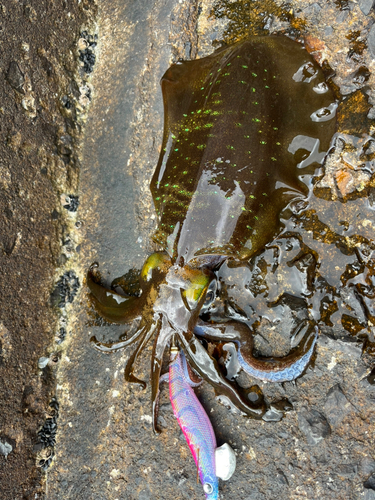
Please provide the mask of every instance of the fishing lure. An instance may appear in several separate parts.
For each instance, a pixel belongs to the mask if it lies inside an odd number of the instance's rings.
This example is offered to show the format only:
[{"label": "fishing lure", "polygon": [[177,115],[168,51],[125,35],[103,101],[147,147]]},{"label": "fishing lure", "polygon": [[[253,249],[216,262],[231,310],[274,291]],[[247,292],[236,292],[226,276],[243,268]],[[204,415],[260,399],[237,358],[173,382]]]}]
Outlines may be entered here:
[{"label": "fishing lure", "polygon": [[236,465],[236,457],[231,447],[227,443],[217,448],[215,435],[210,420],[198,399],[192,387],[196,384],[190,380],[187,370],[186,361],[183,354],[174,344],[170,350],[169,379],[169,394],[174,414],[183,433],[193,456],[206,498],[210,500],[218,500],[218,478],[225,480],[229,479],[234,472]]},{"label": "fishing lure", "polygon": [[[198,335],[194,333],[210,284],[216,280],[221,265],[227,261],[233,266],[247,266],[249,261],[281,232],[281,215],[290,203],[305,199],[309,192],[309,180],[323,160],[336,127],[335,112],[337,104],[320,68],[301,44],[281,36],[259,36],[222,48],[205,58],[173,64],[161,79],[165,114],[164,132],[161,155],[150,186],[159,220],[153,239],[164,250],[153,254],[146,260],[139,277],[140,293],[138,297],[124,296],[102,285],[97,263],[89,269],[87,280],[96,309],[107,320],[119,323],[130,323],[137,318],[139,327],[128,337],[115,343],[103,343],[93,338],[94,345],[101,351],[114,351],[138,343],[125,368],[125,380],[146,385],[133,374],[134,365],[145,346],[154,338],[151,366],[153,422],[156,431],[156,403],[163,355],[172,335],[176,336],[192,367],[219,393],[227,397],[242,413],[260,419],[267,409],[264,401],[250,402],[235,382],[226,379],[217,363],[203,346]],[[255,376],[268,371],[273,381],[300,374],[310,359],[316,339],[316,330],[309,328],[297,349],[285,358],[273,363],[252,356],[252,332],[233,322],[232,327],[236,331],[236,343],[243,368]],[[278,379],[274,373],[284,372]]]}]

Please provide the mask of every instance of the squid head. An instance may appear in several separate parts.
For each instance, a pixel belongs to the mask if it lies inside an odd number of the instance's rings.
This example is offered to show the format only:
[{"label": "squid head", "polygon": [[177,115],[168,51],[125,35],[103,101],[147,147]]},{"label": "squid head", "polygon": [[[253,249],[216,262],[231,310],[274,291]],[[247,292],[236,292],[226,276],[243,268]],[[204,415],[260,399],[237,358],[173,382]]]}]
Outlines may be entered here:
[{"label": "squid head", "polygon": [[138,343],[125,368],[125,379],[130,382],[134,382],[146,387],[145,382],[137,378],[133,373],[134,364],[147,344],[153,337],[153,349],[151,363],[152,401],[153,429],[158,430],[156,425],[159,388],[159,382],[164,352],[174,334],[185,353],[190,364],[219,394],[223,395],[243,413],[260,419],[264,412],[263,402],[252,404],[236,383],[227,380],[222,373],[215,359],[211,357],[193,332],[195,328],[211,282],[215,279],[214,272],[203,266],[197,267],[188,264],[182,265],[173,262],[167,252],[157,252],[149,256],[142,269],[139,277],[140,293],[138,297],[125,296],[107,288],[101,284],[97,263],[90,267],[87,278],[87,283],[91,293],[92,301],[97,311],[102,317],[111,322],[128,324],[138,319],[136,329],[130,335],[112,343],[99,342],[94,336],[92,340],[98,350],[112,352],[123,348],[133,343]]}]

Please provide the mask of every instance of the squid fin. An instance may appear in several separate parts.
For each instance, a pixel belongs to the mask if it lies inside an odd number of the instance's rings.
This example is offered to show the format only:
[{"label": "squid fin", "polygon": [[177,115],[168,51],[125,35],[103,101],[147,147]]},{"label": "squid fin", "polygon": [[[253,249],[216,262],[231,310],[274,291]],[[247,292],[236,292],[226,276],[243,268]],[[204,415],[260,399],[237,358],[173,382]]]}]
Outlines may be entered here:
[{"label": "squid fin", "polygon": [[100,274],[98,270],[99,265],[95,263],[91,265],[87,274],[86,281],[88,287],[90,291],[90,298],[97,312],[105,319],[111,322],[120,323],[130,323],[138,316],[140,316],[142,308],[141,306],[142,302],[138,297],[125,296],[117,293],[107,288],[101,284],[100,278]]}]

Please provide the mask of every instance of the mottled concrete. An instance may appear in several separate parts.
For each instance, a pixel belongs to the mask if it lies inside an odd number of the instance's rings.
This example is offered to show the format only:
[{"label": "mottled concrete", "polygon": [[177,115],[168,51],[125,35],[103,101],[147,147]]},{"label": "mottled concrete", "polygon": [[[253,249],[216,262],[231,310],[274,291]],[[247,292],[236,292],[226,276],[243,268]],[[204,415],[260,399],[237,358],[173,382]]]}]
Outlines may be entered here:
[{"label": "mottled concrete", "polygon": [[[55,336],[58,332],[56,310],[52,310],[50,298],[56,275],[64,272],[63,264],[66,259],[61,253],[62,239],[66,239],[65,229],[69,226],[69,209],[64,207],[67,193],[74,195],[77,189],[79,165],[76,148],[80,133],[78,113],[79,87],[85,79],[78,69],[79,64],[77,43],[81,30],[89,25],[96,14],[96,5],[88,1],[40,2],[23,2],[5,0],[0,7],[0,259],[0,499],[5,500],[34,499],[43,497],[45,475],[40,467],[36,448],[37,434],[53,409],[48,406],[55,393],[54,362],[48,358],[56,348]],[[47,361],[42,372],[38,367],[38,360],[43,356]]]}]

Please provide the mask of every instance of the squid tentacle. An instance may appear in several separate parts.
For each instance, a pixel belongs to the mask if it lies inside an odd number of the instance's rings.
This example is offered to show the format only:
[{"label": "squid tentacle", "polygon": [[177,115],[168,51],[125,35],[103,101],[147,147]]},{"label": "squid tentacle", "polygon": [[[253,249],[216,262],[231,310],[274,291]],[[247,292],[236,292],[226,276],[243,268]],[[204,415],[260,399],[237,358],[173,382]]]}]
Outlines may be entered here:
[{"label": "squid tentacle", "polygon": [[[203,379],[193,371],[187,361],[183,350],[180,350],[179,354],[181,359],[182,368],[184,376],[185,381],[189,384],[190,387],[195,388],[201,386],[203,382]],[[160,376],[159,380],[159,384],[169,382],[169,373],[167,372]]]},{"label": "squid tentacle", "polygon": [[203,380],[198,375],[194,373],[190,366],[187,362],[186,357],[184,353],[184,351],[180,351],[180,355],[183,372],[185,380],[189,385],[189,386],[193,388],[198,387],[203,383]]},{"label": "squid tentacle", "polygon": [[247,325],[237,322],[229,322],[222,326],[216,327],[207,326],[200,324],[195,328],[194,333],[210,340],[233,342],[237,348],[238,361],[245,372],[254,377],[261,380],[271,382],[284,382],[294,380],[303,373],[311,359],[318,336],[318,329],[315,323],[309,320],[305,320],[297,329],[297,331],[293,336],[294,338],[303,334],[303,338],[299,345],[290,353],[286,356],[282,357],[256,358],[253,354],[253,342],[252,333]]},{"label": "squid tentacle", "polygon": [[160,320],[159,320],[153,323],[149,329],[144,328],[140,336],[141,339],[138,345],[127,362],[124,373],[125,380],[128,382],[135,383],[139,384],[144,390],[147,384],[143,381],[136,377],[133,373],[134,364],[145,347],[155,332],[155,330],[160,330]]},{"label": "squid tentacle", "polygon": [[144,330],[144,327],[141,327],[136,330],[134,334],[124,340],[122,340],[111,342],[104,342],[97,340],[96,336],[91,336],[90,340],[94,345],[95,349],[102,352],[115,352],[124,348],[133,343],[137,340]]},{"label": "squid tentacle", "polygon": [[242,368],[250,375],[261,380],[271,382],[285,382],[294,380],[300,376],[305,370],[312,357],[318,336],[318,327],[314,324],[307,324],[307,331],[298,347],[295,351],[281,358],[255,358],[248,347],[242,348],[240,345],[237,350],[238,359]]},{"label": "squid tentacle", "polygon": [[151,358],[151,388],[152,394],[151,398],[152,402],[152,425],[154,433],[157,434],[161,432],[157,425],[157,420],[159,401],[159,394],[160,376],[164,352],[169,341],[174,332],[169,325],[166,318],[163,315],[161,322],[161,329],[158,331],[154,341],[153,350]]},{"label": "squid tentacle", "polygon": [[261,419],[267,409],[263,400],[261,404],[252,406],[239,392],[239,387],[227,380],[221,373],[216,361],[209,354],[193,333],[189,331],[178,335],[179,339],[187,357],[190,365],[197,371],[200,376],[216,389],[218,393],[225,395],[240,411],[249,416],[257,419]]}]

